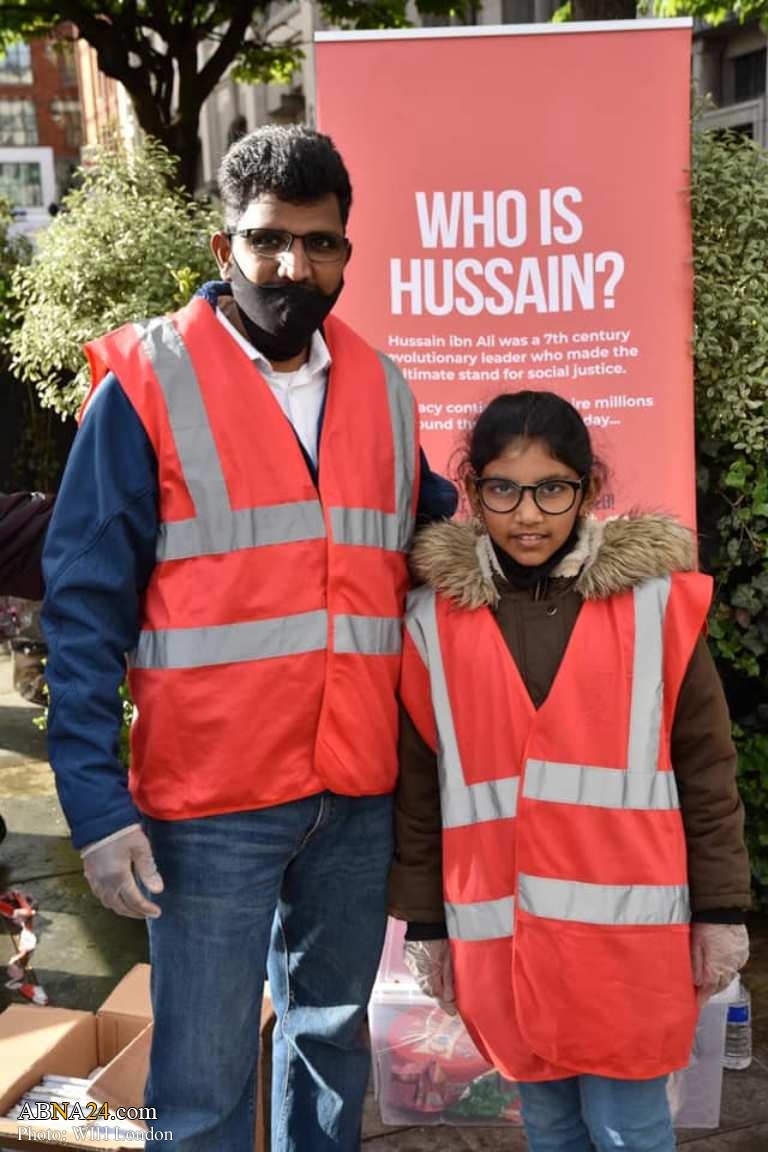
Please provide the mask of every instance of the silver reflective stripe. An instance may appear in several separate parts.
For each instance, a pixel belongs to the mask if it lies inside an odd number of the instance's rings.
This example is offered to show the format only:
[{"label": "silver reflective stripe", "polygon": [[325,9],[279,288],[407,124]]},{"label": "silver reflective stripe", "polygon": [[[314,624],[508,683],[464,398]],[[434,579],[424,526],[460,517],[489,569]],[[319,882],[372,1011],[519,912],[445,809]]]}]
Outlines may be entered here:
[{"label": "silver reflective stripe", "polygon": [[430,587],[422,587],[411,593],[408,598],[411,621],[421,632],[426,651],[432,691],[432,699],[438,733],[438,761],[443,827],[448,828],[472,823],[472,810],[468,803],[444,669],[437,628],[435,593]]},{"label": "silver reflective stripe", "polygon": [[334,541],[341,544],[377,548],[388,551],[405,551],[409,548],[414,526],[413,494],[415,461],[415,418],[413,397],[398,367],[385,355],[377,353],[383,369],[387,391],[394,457],[395,513],[386,513],[375,509],[361,508],[331,507],[329,511]]},{"label": "silver reflective stripe", "polygon": [[[428,671],[428,657],[425,642],[420,627],[413,617],[407,612],[405,620],[405,625],[410,637],[414,644],[425,666]],[[411,601],[411,593],[409,593],[407,603],[409,606]]]},{"label": "silver reflective stripe", "polygon": [[397,365],[386,355],[376,352],[383,367],[387,390],[395,456],[395,506],[400,525],[400,547],[405,550],[409,547],[413,530],[415,510],[412,506],[415,462],[415,405],[410,389]]},{"label": "silver reflective stripe", "polygon": [[412,592],[409,597],[408,628],[420,652],[425,655],[430,675],[433,704],[438,734],[438,758],[443,828],[455,828],[486,821],[513,818],[517,811],[518,777],[512,777],[469,785],[465,781],[460,758],[437,629],[435,591],[425,587]]},{"label": "silver reflective stripe", "polygon": [[[181,337],[170,318],[165,317],[135,326],[165,398],[171,428],[186,484],[195,508],[194,518],[162,524],[155,551],[158,562],[217,554],[267,545],[325,538],[326,532],[321,505],[314,501],[233,511],[222,467],[195,369]],[[386,384],[394,450],[395,513],[386,513],[373,509],[330,508],[334,539],[340,543],[381,548],[390,551],[405,551],[409,547],[413,529],[413,493],[415,458],[415,419],[411,394],[397,367],[386,357],[380,356]]]},{"label": "silver reflective stripe", "polygon": [[660,925],[689,923],[690,918],[689,889],[684,885],[615,885],[593,884],[533,876],[520,873],[518,899],[520,909],[538,917],[604,925]]},{"label": "silver reflective stripe", "polygon": [[518,782],[517,776],[468,785],[464,783],[462,792],[454,791],[445,797],[445,811],[448,818],[443,820],[446,827],[459,827],[471,824],[496,820],[513,818],[517,814]]},{"label": "silver reflective stripe", "polygon": [[372,547],[390,551],[403,551],[401,522],[399,515],[392,513],[385,513],[372,509],[334,507],[329,512],[334,540],[338,543],[350,545]]},{"label": "silver reflective stripe", "polygon": [[186,483],[195,506],[196,519],[213,526],[218,519],[230,517],[231,507],[226,484],[195,369],[180,335],[170,319],[164,317],[136,327],[165,399],[171,428]]},{"label": "silver reflective stripe", "polygon": [[453,939],[467,941],[476,941],[505,938],[514,935],[514,901],[512,897],[489,901],[473,903],[445,903],[446,924],[449,936]]},{"label": "silver reflective stripe", "polygon": [[199,518],[161,524],[157,545],[157,561],[218,554],[269,545],[324,538],[326,533],[321,504],[317,501],[307,501],[246,509],[223,513],[212,521]]},{"label": "silver reflective stripe", "polygon": [[371,655],[398,655],[402,648],[402,621],[400,617],[379,617],[348,615],[339,615],[334,618],[334,651],[338,653],[357,653]]},{"label": "silver reflective stripe", "polygon": [[635,627],[633,671],[627,767],[629,772],[648,773],[657,768],[663,711],[663,638],[664,620],[671,582],[669,576],[641,583],[634,590]]},{"label": "silver reflective stripe", "polygon": [[646,810],[668,810],[680,808],[674,773],[670,771],[628,772],[624,770],[536,760],[530,760],[526,763],[523,793],[524,798],[542,801],[617,809]]},{"label": "silver reflective stripe", "polygon": [[265,620],[207,627],[150,631],[143,631],[130,663],[133,668],[194,668],[268,659],[327,649],[327,612],[321,610]]}]

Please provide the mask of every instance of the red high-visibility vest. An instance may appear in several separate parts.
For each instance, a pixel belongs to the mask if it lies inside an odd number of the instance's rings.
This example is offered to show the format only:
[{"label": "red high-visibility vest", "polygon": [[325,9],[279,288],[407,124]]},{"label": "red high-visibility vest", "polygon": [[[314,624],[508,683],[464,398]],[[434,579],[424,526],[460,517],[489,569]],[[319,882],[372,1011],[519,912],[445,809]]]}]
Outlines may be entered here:
[{"label": "red high-visibility vest", "polygon": [[419,451],[415,402],[399,370],[337,319],[328,318],[323,330],[332,358],[319,453],[319,488],[314,484],[292,428],[258,369],[222,326],[208,303],[198,298],[172,316],[124,327],[86,346],[95,386],[112,369],[140,418],[157,456],[160,524],[155,566],[144,598],[141,636],[129,660],[130,689],[138,712],[132,729],[131,790],[139,809],[158,818],[177,819],[276,805],[328,789],[345,795],[375,795],[392,791],[396,777],[396,700],[407,577],[406,560],[415,518]]},{"label": "red high-visibility vest", "polygon": [[459,1010],[480,1050],[507,1077],[535,1081],[584,1074],[644,1080],[687,1065],[695,1028],[696,1006],[690,959],[686,845],[670,751],[670,737],[679,690],[710,602],[711,580],[689,572],[647,581],[631,591],[583,604],[549,695],[537,711],[489,608],[465,610],[426,587],[412,594],[403,662],[402,698],[421,735],[438,751],[443,825],[443,883]]}]

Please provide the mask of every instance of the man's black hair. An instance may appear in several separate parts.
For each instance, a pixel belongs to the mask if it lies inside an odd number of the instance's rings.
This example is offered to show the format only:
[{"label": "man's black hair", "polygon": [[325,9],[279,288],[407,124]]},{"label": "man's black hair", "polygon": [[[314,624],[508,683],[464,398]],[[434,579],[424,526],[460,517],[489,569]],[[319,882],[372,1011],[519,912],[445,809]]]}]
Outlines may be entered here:
[{"label": "man's black hair", "polygon": [[223,158],[218,173],[218,181],[227,227],[234,227],[252,201],[262,194],[270,193],[287,202],[300,204],[315,201],[329,195],[337,196],[343,225],[347,223],[352,197],[349,175],[342,159],[329,137],[302,126],[286,126],[268,125],[258,129],[235,142]]}]

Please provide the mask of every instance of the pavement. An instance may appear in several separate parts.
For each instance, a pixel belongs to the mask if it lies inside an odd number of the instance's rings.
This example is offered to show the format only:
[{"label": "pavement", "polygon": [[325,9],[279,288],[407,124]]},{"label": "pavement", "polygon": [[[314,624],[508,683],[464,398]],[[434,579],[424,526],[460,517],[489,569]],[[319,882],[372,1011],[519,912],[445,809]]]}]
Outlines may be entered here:
[{"label": "pavement", "polygon": [[[10,831],[0,850],[0,892],[14,885],[36,897],[40,907],[36,925],[39,939],[34,967],[54,1006],[95,1010],[133,964],[148,960],[143,924],[115,916],[99,906],[83,880],[78,854],[71,848],[46,755],[45,737],[31,722],[42,712],[12,691],[11,659],[0,651],[0,808]],[[768,917],[751,917],[752,957],[744,975],[752,993],[754,1058],[749,1070],[724,1073],[720,1129],[679,1131],[679,1145],[691,1152],[768,1152]],[[508,1127],[389,1127],[381,1124],[373,1096],[369,1091],[363,1135],[363,1152],[518,1152],[528,1147],[521,1130]],[[0,986],[0,1011],[18,997]]]}]

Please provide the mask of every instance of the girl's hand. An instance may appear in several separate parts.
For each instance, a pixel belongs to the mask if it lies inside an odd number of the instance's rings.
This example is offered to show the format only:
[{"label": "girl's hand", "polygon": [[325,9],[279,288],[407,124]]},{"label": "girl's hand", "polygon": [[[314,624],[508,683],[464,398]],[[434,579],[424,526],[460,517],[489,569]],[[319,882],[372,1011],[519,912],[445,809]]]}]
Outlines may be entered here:
[{"label": "girl's hand", "polygon": [[449,941],[445,939],[406,941],[404,947],[404,961],[421,991],[426,995],[437,1000],[443,1010],[450,1015],[457,1015]]},{"label": "girl's hand", "polygon": [[698,1000],[701,1005],[710,997],[728,986],[749,958],[749,941],[746,927],[742,924],[723,924],[694,922],[691,926],[691,954],[694,983],[698,990]]}]

